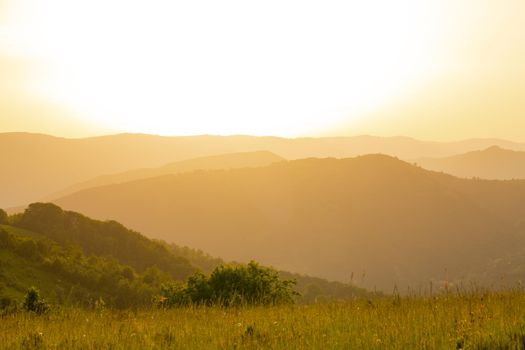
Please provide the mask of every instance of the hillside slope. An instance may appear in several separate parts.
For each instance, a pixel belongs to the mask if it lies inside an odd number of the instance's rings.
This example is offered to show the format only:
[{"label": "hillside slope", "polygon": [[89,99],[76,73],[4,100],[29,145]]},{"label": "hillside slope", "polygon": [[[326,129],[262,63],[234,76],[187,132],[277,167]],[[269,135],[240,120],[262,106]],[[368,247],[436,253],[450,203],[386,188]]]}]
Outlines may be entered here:
[{"label": "hillside slope", "polygon": [[136,169],[116,174],[99,176],[87,181],[75,185],[49,196],[49,199],[59,198],[84,189],[148,178],[171,174],[175,174],[199,170],[228,169],[266,166],[286,159],[266,151],[258,151],[256,152],[248,152],[236,153],[205,157],[201,157],[167,164],[161,167],[151,168]]},{"label": "hillside slope", "polygon": [[525,152],[516,151],[504,149],[497,146],[493,146],[481,151],[476,151],[450,157],[442,158],[424,158],[417,160],[418,164],[427,169],[437,171],[441,171],[456,176],[466,178],[476,178],[500,180],[521,179],[525,179]]},{"label": "hillside slope", "polygon": [[[114,222],[100,222],[74,212],[65,211],[53,204],[33,203],[24,213],[11,216],[9,220],[13,226],[0,225],[0,300],[19,300],[27,288],[34,285],[43,291],[45,296],[60,304],[92,306],[99,297],[108,302],[108,306],[125,307],[137,307],[151,304],[153,297],[158,294],[163,283],[181,281],[197,270],[208,273],[225,262],[193,249],[151,240]],[[367,291],[351,285],[282,271],[281,276],[287,279],[295,279],[297,283],[295,290],[301,293],[300,302],[312,302],[319,299],[345,299],[369,295]]]},{"label": "hillside slope", "polygon": [[131,266],[139,272],[143,272],[151,266],[155,266],[168,273],[174,278],[182,280],[197,270],[186,259],[174,255],[166,245],[161,242],[153,241],[138,233],[130,230],[115,221],[104,222],[93,220],[78,213],[63,210],[55,205],[47,203],[34,203],[29,206],[24,213],[16,216],[12,220],[15,226],[39,233],[63,245],[71,244],[80,246],[86,254],[115,258],[121,263]]},{"label": "hillside slope", "polygon": [[93,307],[95,302],[101,298],[107,306],[123,308],[149,305],[153,296],[158,293],[160,280],[151,277],[151,273],[139,274],[129,266],[122,264],[111,258],[91,255],[88,257],[75,247],[64,247],[42,235],[8,226],[0,225],[0,310],[22,299],[25,292],[30,286],[37,286],[43,293],[46,299],[55,304]]},{"label": "hillside slope", "polygon": [[[463,277],[476,267],[490,260],[516,251],[523,242],[518,232],[518,217],[525,207],[525,203],[518,201],[519,193],[525,190],[525,183],[495,183],[465,180],[427,171],[387,156],[371,155],[349,159],[311,159],[283,162],[262,168],[204,172],[166,176],[85,190],[55,201],[61,206],[84,212],[98,218],[113,218],[155,237],[201,249],[229,260],[245,261],[254,259],[281,269],[345,281],[354,273],[358,276],[364,275],[363,285],[391,291],[394,285],[415,287],[428,282]],[[504,208],[506,196],[514,197],[512,214]]]},{"label": "hillside slope", "polygon": [[87,181],[103,174],[110,174],[148,167],[158,167],[171,162],[220,154],[266,150],[280,155],[287,159],[293,159],[311,157],[346,157],[372,153],[385,153],[405,159],[414,159],[424,157],[443,157],[496,145],[511,149],[525,150],[525,144],[514,143],[502,140],[470,140],[452,143],[424,142],[405,137],[384,138],[368,136],[329,138],[305,138],[291,139],[272,137],[232,136],[212,136],[166,137],[150,135],[126,134],[78,139],[68,139],[36,134],[18,133],[1,133],[0,138],[0,146],[4,166],[0,174],[0,208],[14,207],[41,200],[54,193],[81,182]]}]

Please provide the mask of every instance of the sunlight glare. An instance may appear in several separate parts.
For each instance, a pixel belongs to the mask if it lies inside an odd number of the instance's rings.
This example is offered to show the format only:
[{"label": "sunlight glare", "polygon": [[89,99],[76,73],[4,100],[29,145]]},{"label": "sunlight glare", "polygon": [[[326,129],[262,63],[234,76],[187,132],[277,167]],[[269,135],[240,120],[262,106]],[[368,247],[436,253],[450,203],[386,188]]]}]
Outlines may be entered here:
[{"label": "sunlight glare", "polygon": [[38,93],[105,127],[123,131],[183,135],[209,133],[213,134],[294,135],[310,134],[341,121],[355,118],[433,77],[445,68],[435,65],[436,46],[442,35],[436,23],[441,21],[439,6],[423,5],[418,1],[334,1],[330,2],[284,1],[251,2],[247,1],[150,1],[146,2],[106,1],[73,2],[66,0],[39,1],[21,0],[12,6],[8,46],[11,54],[29,57],[43,65],[41,79],[33,79],[32,88]]}]

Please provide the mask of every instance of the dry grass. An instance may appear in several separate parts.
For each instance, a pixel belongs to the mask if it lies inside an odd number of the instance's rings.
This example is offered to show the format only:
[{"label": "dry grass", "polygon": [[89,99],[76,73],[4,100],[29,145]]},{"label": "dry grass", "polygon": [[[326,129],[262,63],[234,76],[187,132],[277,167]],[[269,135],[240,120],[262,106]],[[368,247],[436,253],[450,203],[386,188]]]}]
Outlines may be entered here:
[{"label": "dry grass", "polygon": [[250,349],[475,349],[525,349],[525,294],[518,292],[484,294],[452,294],[435,297],[392,297],[305,306],[283,306],[263,308],[247,308],[229,309],[202,307],[159,310],[120,311],[67,309],[54,311],[47,315],[39,316],[21,312],[4,316],[0,320],[0,347],[7,349]]}]

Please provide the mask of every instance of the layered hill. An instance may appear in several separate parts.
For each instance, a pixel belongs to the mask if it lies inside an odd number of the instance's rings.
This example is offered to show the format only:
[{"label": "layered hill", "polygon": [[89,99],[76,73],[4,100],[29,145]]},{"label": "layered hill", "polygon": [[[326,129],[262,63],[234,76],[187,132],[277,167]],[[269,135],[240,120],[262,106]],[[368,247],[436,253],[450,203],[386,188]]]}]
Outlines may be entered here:
[{"label": "layered hill", "polygon": [[467,178],[497,179],[501,180],[520,179],[525,179],[525,152],[509,150],[497,146],[493,146],[484,150],[469,152],[469,153],[442,158],[424,158],[417,160],[417,163],[423,167],[430,170],[440,171],[460,177]]},{"label": "layered hill", "polygon": [[87,256],[78,247],[63,246],[43,235],[13,227],[0,224],[0,310],[19,302],[27,289],[31,286],[37,286],[43,293],[46,299],[55,304],[93,307],[96,301],[103,300],[106,306],[123,308],[130,307],[138,307],[151,304],[151,299],[158,291],[162,282],[169,281],[169,277],[158,270],[152,269],[141,274],[128,265],[123,264],[112,258],[93,255]]},{"label": "layered hill", "polygon": [[[0,225],[0,311],[9,303],[21,299],[28,287],[35,286],[42,290],[44,296],[56,304],[92,306],[101,298],[110,306],[123,308],[150,305],[153,297],[159,293],[162,283],[181,281],[198,270],[208,273],[224,261],[193,249],[150,239],[113,221],[105,222],[94,220],[75,212],[65,211],[53,204],[34,203],[23,213],[9,217],[10,225]],[[320,298],[337,299],[353,298],[358,295],[369,295],[366,291],[350,285],[281,271],[282,277],[297,279],[296,290],[301,293],[300,302],[311,302]]]},{"label": "layered hill", "polygon": [[166,137],[147,135],[124,134],[80,139],[68,139],[36,134],[18,133],[0,133],[0,146],[4,166],[0,172],[0,208],[13,207],[41,200],[49,195],[79,183],[87,181],[103,174],[111,174],[123,172],[133,169],[159,167],[168,163],[199,157],[205,157],[220,154],[266,150],[280,155],[287,159],[294,159],[312,157],[347,157],[371,153],[383,153],[406,159],[415,159],[423,157],[444,157],[497,145],[510,149],[525,150],[525,145],[501,140],[472,140],[450,143],[425,142],[403,137],[386,138],[367,136],[332,138],[305,138],[291,139],[272,137],[232,136],[212,136]]},{"label": "layered hill", "polygon": [[171,174],[175,174],[199,170],[228,169],[258,167],[269,165],[273,163],[286,160],[283,158],[270,152],[264,151],[258,151],[256,152],[245,152],[220,155],[205,157],[200,157],[183,161],[169,163],[161,167],[136,169],[116,174],[98,176],[90,180],[72,186],[52,195],[48,199],[58,198],[84,189],[106,185],[115,184],[136,180]]},{"label": "layered hill", "polygon": [[348,282],[353,274],[365,286],[390,291],[395,285],[416,287],[434,281],[458,279],[469,275],[474,269],[494,259],[519,251],[523,243],[521,228],[525,210],[525,182],[511,182],[464,180],[425,170],[391,157],[380,155],[371,155],[348,159],[310,159],[282,162],[261,168],[209,171],[164,176],[85,190],[57,200],[59,205],[99,218],[111,218],[156,237],[201,249],[229,260],[245,261],[253,259],[287,270]]},{"label": "layered hill", "polygon": [[173,278],[181,280],[189,276],[197,270],[186,258],[176,256],[168,246],[162,242],[151,240],[139,233],[128,229],[116,221],[108,221],[104,222],[91,219],[75,212],[65,211],[53,204],[34,203],[27,208],[24,213],[13,217],[13,224],[20,228],[39,233],[52,240],[64,246],[69,244],[79,246],[87,254],[114,258],[122,263],[132,267],[139,272],[143,272],[150,267],[155,266],[167,273]]}]

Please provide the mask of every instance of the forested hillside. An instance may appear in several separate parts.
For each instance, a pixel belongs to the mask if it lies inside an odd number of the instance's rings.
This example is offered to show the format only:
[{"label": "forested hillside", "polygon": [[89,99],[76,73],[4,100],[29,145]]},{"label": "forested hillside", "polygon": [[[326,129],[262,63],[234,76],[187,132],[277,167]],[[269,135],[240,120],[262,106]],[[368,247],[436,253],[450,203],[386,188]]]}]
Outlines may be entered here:
[{"label": "forested hillside", "polygon": [[170,281],[170,276],[154,268],[147,269],[141,275],[129,266],[120,263],[112,258],[93,255],[86,256],[79,248],[72,246],[64,247],[51,240],[39,235],[33,234],[27,237],[27,231],[21,231],[9,226],[0,226],[0,297],[3,307],[19,301],[27,289],[31,286],[37,286],[50,302],[64,305],[93,307],[96,301],[102,301],[106,306],[120,308],[150,305],[153,297],[158,291],[162,282]]},{"label": "forested hillside", "polygon": [[129,265],[141,272],[145,271],[148,267],[155,266],[169,273],[174,279],[184,279],[196,270],[185,258],[173,255],[165,243],[151,240],[136,232],[132,231],[115,221],[102,222],[90,219],[78,213],[65,211],[55,205],[48,203],[35,203],[30,205],[24,213],[13,217],[12,224],[18,227],[41,233],[47,237],[63,245],[71,244],[79,246],[87,255],[109,256],[115,258],[124,264]]},{"label": "forested hillside", "polygon": [[166,176],[85,190],[55,201],[60,205],[102,219],[115,219],[154,237],[203,250],[227,260],[246,261],[253,259],[283,269],[348,282],[353,274],[360,277],[357,281],[370,288],[377,287],[390,292],[395,285],[416,288],[449,280],[461,280],[470,276],[473,270],[505,255],[519,253],[523,243],[523,218],[525,214],[525,181],[491,181],[467,180],[429,171],[388,156],[370,155],[346,159],[311,159],[283,162],[262,168],[204,172]]},{"label": "forested hillside", "polygon": [[[0,210],[0,309],[20,300],[29,286],[37,286],[48,300],[55,304],[94,307],[97,302],[109,307],[125,308],[151,305],[164,284],[180,283],[198,271],[208,273],[226,262],[190,248],[152,240],[113,221],[105,222],[94,220],[74,212],[65,211],[53,204],[34,203],[24,213],[7,217],[4,211]],[[301,293],[300,302],[311,302],[322,299],[346,299],[368,294],[363,290],[350,285],[282,272],[282,278],[297,280],[296,290]]]}]

